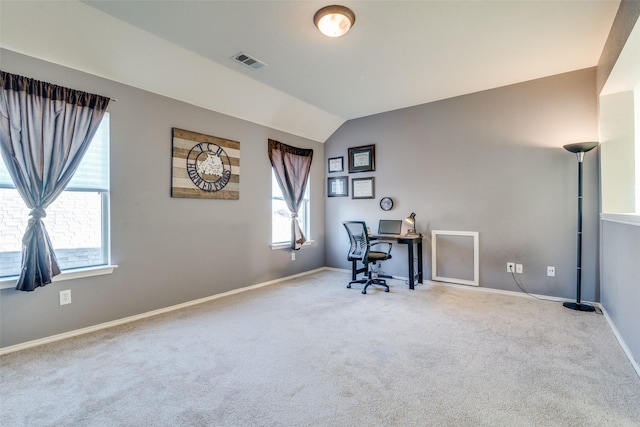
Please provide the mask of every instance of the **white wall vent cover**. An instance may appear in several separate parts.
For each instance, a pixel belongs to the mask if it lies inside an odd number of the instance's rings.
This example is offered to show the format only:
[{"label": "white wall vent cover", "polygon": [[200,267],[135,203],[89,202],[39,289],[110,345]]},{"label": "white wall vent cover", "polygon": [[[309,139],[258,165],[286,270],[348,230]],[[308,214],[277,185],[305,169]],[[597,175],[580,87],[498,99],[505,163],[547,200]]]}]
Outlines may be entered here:
[{"label": "white wall vent cover", "polygon": [[268,65],[262,61],[243,52],[240,52],[231,58],[235,60],[252,69],[256,70]]}]

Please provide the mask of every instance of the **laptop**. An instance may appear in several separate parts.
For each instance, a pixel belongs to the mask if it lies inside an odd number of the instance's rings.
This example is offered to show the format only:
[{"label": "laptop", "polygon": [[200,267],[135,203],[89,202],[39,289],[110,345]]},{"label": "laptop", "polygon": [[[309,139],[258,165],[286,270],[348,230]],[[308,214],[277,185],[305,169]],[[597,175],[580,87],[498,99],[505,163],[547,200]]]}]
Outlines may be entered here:
[{"label": "laptop", "polygon": [[377,234],[381,236],[397,236],[401,235],[402,224],[402,220],[387,220],[381,219],[379,221],[378,232]]}]

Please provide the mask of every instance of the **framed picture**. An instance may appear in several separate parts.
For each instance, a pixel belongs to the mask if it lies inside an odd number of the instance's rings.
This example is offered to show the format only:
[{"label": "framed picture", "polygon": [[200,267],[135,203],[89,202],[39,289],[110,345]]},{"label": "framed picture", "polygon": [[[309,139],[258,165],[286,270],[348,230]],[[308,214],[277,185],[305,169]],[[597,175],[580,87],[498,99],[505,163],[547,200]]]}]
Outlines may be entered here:
[{"label": "framed picture", "polygon": [[373,199],[375,196],[375,177],[370,177],[366,178],[352,178],[352,199]]},{"label": "framed picture", "polygon": [[366,146],[352,147],[348,149],[349,165],[349,173],[362,172],[375,171],[375,145],[368,145]]},{"label": "framed picture", "polygon": [[328,197],[348,197],[348,176],[341,176],[339,177],[332,177],[328,178],[327,185],[328,185],[327,190]]},{"label": "framed picture", "polygon": [[338,157],[328,158],[328,171],[329,173],[336,172],[342,172],[344,171],[343,156]]},{"label": "framed picture", "polygon": [[172,128],[172,158],[171,197],[180,198],[238,200],[240,186],[239,182],[240,166],[240,142],[177,128]]}]

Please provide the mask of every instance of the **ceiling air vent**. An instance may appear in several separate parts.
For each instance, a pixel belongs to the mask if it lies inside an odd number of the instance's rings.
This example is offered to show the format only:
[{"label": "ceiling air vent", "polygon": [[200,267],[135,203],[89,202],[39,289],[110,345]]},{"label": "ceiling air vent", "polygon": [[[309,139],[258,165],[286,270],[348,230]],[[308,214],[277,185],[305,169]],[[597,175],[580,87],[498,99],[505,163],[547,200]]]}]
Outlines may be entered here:
[{"label": "ceiling air vent", "polygon": [[268,65],[258,59],[247,54],[243,52],[241,52],[231,57],[236,61],[252,69],[256,70]]}]

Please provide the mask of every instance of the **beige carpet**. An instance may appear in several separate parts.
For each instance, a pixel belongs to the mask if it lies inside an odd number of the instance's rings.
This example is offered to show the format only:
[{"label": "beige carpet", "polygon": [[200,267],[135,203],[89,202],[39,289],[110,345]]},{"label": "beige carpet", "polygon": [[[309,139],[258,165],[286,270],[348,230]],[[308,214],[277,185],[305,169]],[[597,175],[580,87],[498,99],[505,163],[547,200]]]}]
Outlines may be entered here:
[{"label": "beige carpet", "polygon": [[395,426],[458,425],[491,426],[640,426],[640,381],[602,315],[570,311],[558,303],[433,284],[420,285],[414,292],[401,282],[393,280],[390,294],[373,289],[363,296],[359,288],[345,289],[348,273],[327,271],[225,298],[165,315],[44,346],[2,356],[0,382],[1,426]]}]

